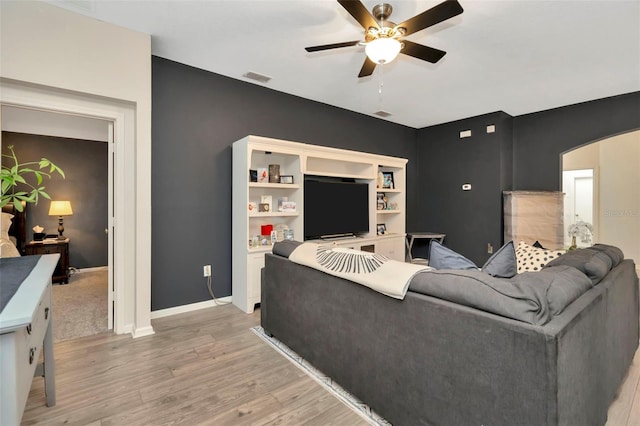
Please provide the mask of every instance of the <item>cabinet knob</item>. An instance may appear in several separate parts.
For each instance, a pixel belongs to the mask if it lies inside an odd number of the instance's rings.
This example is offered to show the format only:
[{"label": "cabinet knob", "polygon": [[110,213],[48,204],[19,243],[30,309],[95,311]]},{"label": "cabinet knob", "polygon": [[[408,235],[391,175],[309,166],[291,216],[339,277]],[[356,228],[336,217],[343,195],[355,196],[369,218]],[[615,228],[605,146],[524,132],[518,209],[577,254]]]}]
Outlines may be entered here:
[{"label": "cabinet knob", "polygon": [[35,355],[36,349],[36,347],[32,347],[34,348],[30,348],[29,353],[29,364],[31,365],[33,363]]},{"label": "cabinet knob", "polygon": [[49,312],[50,308],[48,307],[46,307],[44,311],[44,316],[45,320],[48,319]]},{"label": "cabinet knob", "polygon": [[26,330],[29,335],[31,334],[32,330],[32,325],[30,324],[26,326]]}]

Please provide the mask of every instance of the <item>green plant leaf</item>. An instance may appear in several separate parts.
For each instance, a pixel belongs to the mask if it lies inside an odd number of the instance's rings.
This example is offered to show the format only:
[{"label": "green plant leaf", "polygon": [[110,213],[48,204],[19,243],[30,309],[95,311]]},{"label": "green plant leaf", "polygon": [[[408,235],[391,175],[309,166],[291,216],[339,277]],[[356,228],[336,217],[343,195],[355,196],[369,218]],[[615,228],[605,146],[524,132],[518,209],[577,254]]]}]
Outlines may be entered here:
[{"label": "green plant leaf", "polygon": [[23,210],[23,206],[21,202],[14,201],[13,200],[14,207],[18,212],[22,212]]}]

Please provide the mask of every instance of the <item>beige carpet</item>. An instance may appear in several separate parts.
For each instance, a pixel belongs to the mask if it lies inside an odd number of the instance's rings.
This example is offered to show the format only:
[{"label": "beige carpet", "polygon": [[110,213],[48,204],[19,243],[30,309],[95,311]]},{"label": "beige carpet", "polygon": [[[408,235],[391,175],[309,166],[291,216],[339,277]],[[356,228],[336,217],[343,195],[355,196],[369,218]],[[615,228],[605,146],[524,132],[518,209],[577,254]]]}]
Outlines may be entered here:
[{"label": "beige carpet", "polygon": [[71,275],[69,284],[63,285],[56,284],[52,285],[53,313],[53,324],[54,342],[92,335],[107,331],[107,312],[108,298],[107,294],[108,284],[108,270],[103,271],[79,272]]}]

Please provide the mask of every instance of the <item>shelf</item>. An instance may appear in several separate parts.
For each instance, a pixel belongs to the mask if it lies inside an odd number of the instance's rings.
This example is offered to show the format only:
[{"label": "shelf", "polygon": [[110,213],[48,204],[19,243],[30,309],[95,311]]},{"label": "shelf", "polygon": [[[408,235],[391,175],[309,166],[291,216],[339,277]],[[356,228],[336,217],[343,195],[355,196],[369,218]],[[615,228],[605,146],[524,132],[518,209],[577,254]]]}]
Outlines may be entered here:
[{"label": "shelf", "polygon": [[297,211],[295,212],[267,212],[251,213],[249,214],[249,218],[267,217],[295,217],[300,215],[301,214]]},{"label": "shelf", "polygon": [[379,214],[396,214],[401,213],[401,210],[391,210],[386,209],[382,210],[376,210],[376,213]]},{"label": "shelf", "polygon": [[249,185],[250,188],[266,188],[289,189],[299,189],[301,185],[297,184],[293,184],[271,183],[266,183],[250,182]]},{"label": "shelf", "polygon": [[399,189],[381,188],[376,188],[376,192],[379,193],[401,193],[405,191],[403,191]]}]

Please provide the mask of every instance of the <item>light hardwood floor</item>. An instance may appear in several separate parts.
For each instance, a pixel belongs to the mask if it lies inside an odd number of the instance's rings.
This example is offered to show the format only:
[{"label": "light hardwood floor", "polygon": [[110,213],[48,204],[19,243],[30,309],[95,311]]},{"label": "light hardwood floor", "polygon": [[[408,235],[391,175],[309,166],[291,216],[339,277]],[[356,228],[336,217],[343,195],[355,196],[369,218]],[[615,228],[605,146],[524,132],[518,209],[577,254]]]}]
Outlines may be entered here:
[{"label": "light hardwood floor", "polygon": [[[154,320],[155,335],[137,339],[107,333],[55,343],[57,406],[49,408],[45,406],[43,380],[35,377],[23,419],[22,425],[153,425],[174,424],[241,425],[245,424],[296,425],[366,425],[365,421],[250,331],[250,327],[259,324],[259,310],[248,316],[233,306],[227,305]],[[640,356],[638,352],[617,398],[610,407],[608,426],[640,426]]]}]

